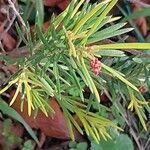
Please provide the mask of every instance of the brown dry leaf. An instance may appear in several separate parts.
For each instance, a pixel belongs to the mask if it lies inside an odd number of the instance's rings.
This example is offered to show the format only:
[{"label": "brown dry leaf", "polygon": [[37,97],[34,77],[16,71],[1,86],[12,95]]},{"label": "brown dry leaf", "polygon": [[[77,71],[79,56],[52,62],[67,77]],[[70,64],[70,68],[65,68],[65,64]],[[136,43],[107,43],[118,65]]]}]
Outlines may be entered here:
[{"label": "brown dry leaf", "polygon": [[44,5],[47,6],[54,6],[63,1],[61,0],[44,0]]},{"label": "brown dry leaf", "polygon": [[[58,104],[54,98],[51,98],[49,101],[49,105],[54,109],[55,113],[53,116],[46,117],[44,113],[39,110],[38,114],[37,114],[36,118],[30,117],[28,116],[27,107],[27,102],[24,102],[24,109],[22,113],[20,110],[21,101],[20,99],[20,95],[19,95],[16,100],[12,106],[25,120],[30,126],[32,128],[39,129],[47,136],[53,137],[56,138],[63,139],[65,140],[70,139],[67,127],[65,118],[62,111],[61,110]],[[76,139],[79,140],[80,140],[81,136],[76,130],[74,131]],[[14,93],[15,92],[11,92],[10,96],[12,99],[12,97]]]},{"label": "brown dry leaf", "polygon": [[143,2],[147,4],[150,4],[150,0],[141,0],[141,2]]},{"label": "brown dry leaf", "polygon": [[2,42],[2,43],[6,50],[9,51],[13,50],[16,46],[17,42],[16,41],[10,34],[6,33],[3,35]]},{"label": "brown dry leaf", "polygon": [[4,23],[0,22],[0,36],[2,34],[3,35],[2,38],[1,42],[2,42],[4,48],[5,46],[5,50],[8,50],[9,51],[13,49],[14,47],[15,49],[16,44],[16,40],[8,33],[4,33],[4,29],[3,24]]},{"label": "brown dry leaf", "polygon": [[[65,10],[69,3],[69,0],[44,0],[44,5],[50,7],[54,7],[55,6],[59,7],[62,11]],[[50,25],[50,21],[49,20],[45,22],[44,22],[42,26],[42,31],[45,32],[46,32]],[[34,25],[30,27],[31,33],[33,35],[35,31],[35,25]]]},{"label": "brown dry leaf", "polygon": [[60,3],[56,5],[62,10],[65,10],[69,4],[69,0],[64,0]]},{"label": "brown dry leaf", "polygon": [[[3,4],[3,6],[0,1],[0,41],[2,44],[2,48],[3,46],[4,50],[9,51],[15,48],[16,44],[17,44],[16,40],[12,37],[13,36],[9,34],[9,32],[12,27],[11,25],[9,27],[9,24],[11,24],[11,19],[12,19],[10,16],[10,19],[7,15],[9,14],[7,14],[7,10],[4,10],[7,8],[6,5]],[[6,32],[6,29],[8,27],[10,28],[8,28]]]},{"label": "brown dry leaf", "polygon": [[[135,20],[137,21],[135,21],[143,35],[146,36],[147,35],[148,27],[146,17],[140,17]],[[142,10],[143,5],[141,5],[141,3],[150,4],[150,0],[142,0],[138,2],[135,1],[132,5],[133,11],[135,12],[140,10],[141,8]]]},{"label": "brown dry leaf", "polygon": [[63,10],[68,6],[69,2],[69,0],[44,0],[44,5],[47,6],[51,7],[56,6],[57,6],[62,10]]},{"label": "brown dry leaf", "polygon": [[[43,23],[42,27],[42,31],[45,32],[47,31],[50,25],[50,21],[47,21]],[[30,27],[31,35],[34,35],[35,31],[35,25],[33,25]]]}]

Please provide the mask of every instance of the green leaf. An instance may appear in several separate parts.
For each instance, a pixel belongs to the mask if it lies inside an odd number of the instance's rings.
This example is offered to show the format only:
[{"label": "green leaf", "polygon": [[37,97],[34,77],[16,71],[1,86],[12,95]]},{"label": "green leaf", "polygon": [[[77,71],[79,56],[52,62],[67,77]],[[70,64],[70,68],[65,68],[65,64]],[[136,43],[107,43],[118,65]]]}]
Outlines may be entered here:
[{"label": "green leaf", "polygon": [[0,100],[0,110],[5,114],[20,122],[22,125],[23,123],[23,125],[33,139],[40,145],[38,140],[34,132],[31,128],[24,120],[20,114],[17,113],[19,112],[17,112],[7,104],[1,99]]},{"label": "green leaf", "polygon": [[97,144],[93,142],[91,144],[91,150],[134,150],[133,144],[131,140],[127,135],[123,134],[117,136],[111,140],[107,140],[107,141],[103,140],[99,143],[101,144]]},{"label": "green leaf", "polygon": [[90,30],[88,31],[87,36],[83,39],[81,43],[83,43],[84,44],[87,40],[97,29],[97,28],[101,23],[109,12],[117,2],[119,0],[112,0],[102,13],[97,19],[97,20]]},{"label": "green leaf", "polygon": [[[140,42],[144,42],[145,40],[141,33],[135,24],[134,21],[130,20],[128,20],[128,23],[133,27],[135,32],[135,36],[137,37]],[[129,11],[127,12],[121,7],[118,5],[117,6],[121,12],[125,17],[127,16]]]},{"label": "green leaf", "polygon": [[24,35],[25,35],[23,32],[23,31],[19,25],[20,24],[16,23],[16,30],[18,34],[21,39],[22,41],[23,39],[23,41],[27,46],[28,44],[28,42]]},{"label": "green leaf", "polygon": [[71,141],[69,144],[69,148],[76,148],[77,144],[76,141]]},{"label": "green leaf", "polygon": [[76,150],[87,150],[88,148],[88,144],[85,142],[79,142],[81,143],[77,144],[76,148],[78,149]]},{"label": "green leaf", "polygon": [[126,56],[123,51],[115,50],[101,50],[99,51],[94,53],[94,55],[98,57],[102,56],[115,57],[122,57]]},{"label": "green leaf", "polygon": [[41,30],[40,26],[37,24],[36,25],[36,33],[41,41],[46,47],[47,49],[51,49],[51,48],[47,40]]},{"label": "green leaf", "polygon": [[87,79],[88,85],[91,91],[95,96],[98,102],[100,102],[100,98],[99,93],[95,84],[89,73],[89,72],[85,64],[84,60],[85,59],[81,57],[80,61],[81,59],[81,64],[85,78]]},{"label": "green leaf", "polygon": [[73,30],[72,32],[75,34],[79,31],[86,22],[98,11],[102,8],[102,5],[103,7],[105,3],[106,4],[111,0],[107,0],[105,1],[104,1],[96,5],[95,8],[94,8],[88,13],[83,17]]},{"label": "green leaf", "polygon": [[119,72],[110,67],[105,65],[105,64],[102,63],[102,68],[103,68],[109,72],[115,77],[116,77],[124,83],[129,86],[136,91],[139,92],[138,88],[131,83],[122,76],[121,75]]},{"label": "green leaf", "polygon": [[74,137],[73,127],[70,119],[68,115],[69,114],[68,110],[64,107],[62,107],[66,120],[67,127],[69,132],[69,134],[72,140],[75,141],[75,135]]},{"label": "green leaf", "polygon": [[122,20],[123,22],[126,21],[140,17],[143,17],[150,16],[150,8],[144,8],[142,9],[141,9],[138,11],[133,12],[129,15],[127,16]]},{"label": "green leaf", "polygon": [[25,143],[23,145],[22,149],[20,150],[30,150],[34,149],[34,145],[32,141],[30,140],[29,140],[25,141]]},{"label": "green leaf", "polygon": [[86,0],[80,0],[78,4],[74,9],[72,13],[71,18],[74,17],[74,16],[78,11],[80,7],[85,1]]},{"label": "green leaf", "polygon": [[38,0],[36,1],[36,5],[37,15],[36,13],[37,17],[38,25],[41,27],[44,21],[44,11],[43,0]]},{"label": "green leaf", "polygon": [[67,25],[70,21],[72,15],[72,11],[73,12],[76,1],[74,0],[72,1],[71,1],[68,7],[67,15],[65,16],[64,21],[64,26],[68,26]]},{"label": "green leaf", "polygon": [[101,31],[97,32],[96,32],[95,36],[93,35],[88,41],[89,44],[92,43],[100,41],[106,39],[120,35],[131,31],[134,29],[132,28],[124,28],[126,29],[115,30],[117,31],[110,29],[108,33],[108,30],[106,33],[105,29]]},{"label": "green leaf", "polygon": [[43,86],[43,87],[47,92],[48,94],[53,97],[54,95],[54,91],[47,81],[45,79],[41,77],[41,78],[38,79],[42,82]]}]

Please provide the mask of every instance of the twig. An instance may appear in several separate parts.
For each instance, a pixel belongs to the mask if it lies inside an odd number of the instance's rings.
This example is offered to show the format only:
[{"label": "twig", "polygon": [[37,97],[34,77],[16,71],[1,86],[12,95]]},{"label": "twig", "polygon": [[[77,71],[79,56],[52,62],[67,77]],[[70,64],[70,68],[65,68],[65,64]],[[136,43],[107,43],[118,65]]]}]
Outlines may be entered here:
[{"label": "twig", "polygon": [[13,10],[20,21],[26,30],[26,25],[24,21],[16,9],[15,5],[14,4],[11,0],[8,0],[8,2],[10,6]]},{"label": "twig", "polygon": [[[145,150],[146,150],[146,149],[150,144],[150,137],[149,137],[144,147]],[[149,123],[150,125],[150,122]]]},{"label": "twig", "polygon": [[18,58],[27,56],[31,53],[30,52],[28,49],[24,49],[20,50],[14,49],[13,51],[7,52],[6,51],[6,55],[10,56],[12,58]]},{"label": "twig", "polygon": [[[1,51],[5,53],[5,50],[0,40],[0,49],[3,50]],[[0,54],[1,56],[1,52]]]},{"label": "twig", "polygon": [[15,14],[12,19],[11,21],[10,19],[10,22],[8,26],[0,35],[0,42],[3,38],[4,34],[6,34],[11,27],[15,20],[16,16]]},{"label": "twig", "polygon": [[149,145],[150,143],[150,137],[149,137],[144,147],[145,150]]},{"label": "twig", "polygon": [[130,128],[130,133],[133,137],[139,149],[140,150],[144,150],[143,146],[139,143],[139,139],[138,139],[136,134],[132,128]]}]

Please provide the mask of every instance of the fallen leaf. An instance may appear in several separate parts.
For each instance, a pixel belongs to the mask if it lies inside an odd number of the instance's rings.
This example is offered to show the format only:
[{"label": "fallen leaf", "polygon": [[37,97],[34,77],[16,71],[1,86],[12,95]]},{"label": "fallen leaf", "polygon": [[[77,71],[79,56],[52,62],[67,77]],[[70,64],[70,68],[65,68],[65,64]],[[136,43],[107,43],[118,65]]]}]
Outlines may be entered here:
[{"label": "fallen leaf", "polygon": [[[143,3],[150,4],[150,0],[138,0],[138,1]],[[136,1],[135,2],[136,4]]]},{"label": "fallen leaf", "polygon": [[63,0],[62,2],[57,5],[61,10],[65,10],[69,4],[69,0]]},{"label": "fallen leaf", "polygon": [[69,0],[44,0],[44,5],[47,6],[51,7],[56,6],[57,6],[62,10],[63,10],[68,6],[69,2]]},{"label": "fallen leaf", "polygon": [[[32,112],[32,117],[29,117],[28,114],[27,106],[27,102],[24,102],[24,108],[23,112],[20,111],[21,99],[20,101],[20,96],[19,94],[16,100],[12,106],[25,120],[30,126],[32,128],[39,129],[47,136],[48,136],[52,137],[66,140],[70,138],[67,127],[66,122],[64,115],[59,106],[57,102],[54,98],[52,98],[49,100],[49,104],[53,109],[55,111],[55,115],[54,113],[52,118],[52,116],[46,117],[44,113],[39,110],[37,115],[36,118],[33,118],[33,114]],[[75,130],[74,129],[75,136],[77,140],[79,140],[81,139],[81,135]],[[10,100],[13,97],[14,93],[15,92],[11,92]]]},{"label": "fallen leaf", "polygon": [[10,51],[10,50],[14,49],[17,43],[15,39],[7,32],[6,33],[3,25],[3,22],[0,21],[0,35],[1,41],[3,46],[6,51]]},{"label": "fallen leaf", "polygon": [[13,50],[15,47],[17,43],[15,39],[9,34],[8,33],[4,33],[2,40],[2,43],[6,50],[9,51]]},{"label": "fallen leaf", "polygon": [[47,6],[54,6],[63,1],[61,0],[44,0],[44,5]]},{"label": "fallen leaf", "polygon": [[[49,20],[45,22],[44,22],[42,26],[42,31],[45,32],[47,31],[50,26],[50,21]],[[35,25],[33,25],[30,27],[31,35],[34,35],[35,31]]]},{"label": "fallen leaf", "polygon": [[[148,28],[146,17],[138,17],[135,21],[135,22],[144,36],[148,35],[147,34]],[[132,5],[133,10],[134,12],[138,11],[142,9],[143,5],[142,5],[138,2],[134,2]],[[147,3],[145,4],[150,4],[150,0],[141,0],[140,2]]]}]

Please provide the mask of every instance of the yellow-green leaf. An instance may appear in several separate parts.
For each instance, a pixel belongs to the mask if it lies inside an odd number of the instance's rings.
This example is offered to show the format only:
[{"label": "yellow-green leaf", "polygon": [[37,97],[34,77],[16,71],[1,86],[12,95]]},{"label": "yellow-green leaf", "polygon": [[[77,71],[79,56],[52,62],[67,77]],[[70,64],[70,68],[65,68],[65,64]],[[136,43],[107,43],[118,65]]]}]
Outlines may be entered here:
[{"label": "yellow-green leaf", "polygon": [[150,49],[150,43],[116,43],[114,44],[108,44],[100,45],[96,48],[103,49]]},{"label": "yellow-green leaf", "polygon": [[111,67],[104,65],[106,64],[101,63],[103,69],[104,69],[111,73],[113,76],[118,78],[119,79],[128,86],[135,90],[135,91],[139,92],[138,88],[132,84],[132,83],[127,80],[122,76],[121,77],[120,73],[116,73],[119,71],[117,71],[112,68],[109,68]]}]

